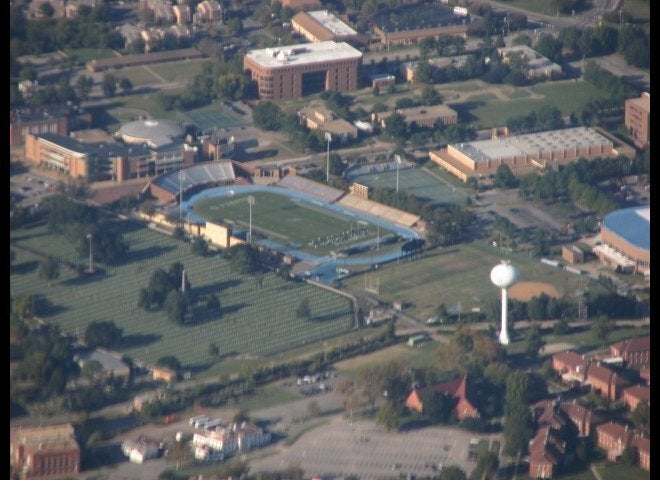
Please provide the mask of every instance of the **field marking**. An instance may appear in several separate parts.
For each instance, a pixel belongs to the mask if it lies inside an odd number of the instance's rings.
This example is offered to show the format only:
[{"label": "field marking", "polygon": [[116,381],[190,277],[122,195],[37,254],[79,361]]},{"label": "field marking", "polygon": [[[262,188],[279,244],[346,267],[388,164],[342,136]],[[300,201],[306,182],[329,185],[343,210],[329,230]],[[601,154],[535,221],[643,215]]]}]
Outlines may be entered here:
[{"label": "field marking", "polygon": [[148,66],[144,65],[143,68],[151,74],[157,78],[163,83],[165,83],[168,81],[162,77],[155,72],[150,68]]}]

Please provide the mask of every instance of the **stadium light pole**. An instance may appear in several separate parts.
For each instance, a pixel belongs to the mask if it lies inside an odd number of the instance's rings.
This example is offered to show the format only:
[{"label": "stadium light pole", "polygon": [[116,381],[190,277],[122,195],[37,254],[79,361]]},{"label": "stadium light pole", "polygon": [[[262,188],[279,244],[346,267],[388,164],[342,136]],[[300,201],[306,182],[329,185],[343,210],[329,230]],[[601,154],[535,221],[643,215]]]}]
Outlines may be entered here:
[{"label": "stadium light pole", "polygon": [[89,233],[85,236],[89,241],[89,273],[93,273],[93,268],[92,249],[92,235],[93,234]]},{"label": "stadium light pole", "polygon": [[251,195],[249,195],[247,199],[249,206],[249,244],[253,243],[252,242],[252,206],[254,205],[255,201],[255,197]]},{"label": "stadium light pole", "polygon": [[330,184],[329,183],[329,171],[330,157],[329,159],[330,144],[332,137],[330,133],[329,132],[325,132],[325,139],[327,142],[327,148],[326,169],[326,183]]},{"label": "stadium light pole", "polygon": [[178,175],[179,181],[179,223],[183,222],[182,221],[182,188],[183,170],[180,170]]},{"label": "stadium light pole", "polygon": [[398,194],[399,188],[399,166],[401,162],[401,156],[397,154],[398,155],[394,155],[394,156],[396,163],[396,191]]}]

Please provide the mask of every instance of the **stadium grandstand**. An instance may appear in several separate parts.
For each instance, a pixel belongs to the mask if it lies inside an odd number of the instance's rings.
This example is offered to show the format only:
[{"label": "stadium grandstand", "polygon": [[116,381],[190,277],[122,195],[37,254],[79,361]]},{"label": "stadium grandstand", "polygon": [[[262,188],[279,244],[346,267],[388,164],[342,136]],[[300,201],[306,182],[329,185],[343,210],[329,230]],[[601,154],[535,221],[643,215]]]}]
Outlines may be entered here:
[{"label": "stadium grandstand", "polygon": [[306,178],[290,174],[284,177],[278,184],[286,188],[318,198],[323,201],[330,203],[336,202],[345,192],[341,190],[334,188]]},{"label": "stadium grandstand", "polygon": [[421,217],[417,215],[393,208],[374,201],[365,199],[359,196],[351,194],[347,194],[336,203],[344,207],[351,209],[379,218],[383,219],[389,222],[407,227],[412,227],[419,224]]},{"label": "stadium grandstand", "polygon": [[184,193],[188,193],[196,190],[202,187],[227,185],[235,182],[236,177],[232,162],[214,162],[210,163],[197,165],[168,173],[155,178],[150,183],[149,187],[152,195],[162,201],[169,202],[177,200],[180,191]]}]

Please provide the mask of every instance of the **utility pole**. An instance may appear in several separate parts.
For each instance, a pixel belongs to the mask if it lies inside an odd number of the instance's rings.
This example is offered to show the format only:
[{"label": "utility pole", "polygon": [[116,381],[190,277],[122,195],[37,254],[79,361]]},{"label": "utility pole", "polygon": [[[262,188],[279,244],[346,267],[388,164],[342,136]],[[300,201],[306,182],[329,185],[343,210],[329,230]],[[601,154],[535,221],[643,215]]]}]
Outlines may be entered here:
[{"label": "utility pole", "polygon": [[394,156],[396,164],[396,191],[398,194],[399,190],[399,166],[401,163],[401,156],[397,154]]},{"label": "utility pole", "polygon": [[182,181],[184,173],[183,170],[180,170],[178,175],[179,181],[179,223],[181,223],[182,219],[182,200],[183,202],[182,193]]},{"label": "utility pole", "polygon": [[86,237],[89,241],[89,269],[88,271],[90,274],[93,273],[93,269],[92,250],[92,233],[87,233]]},{"label": "utility pole", "polygon": [[249,242],[247,243],[251,244],[252,242],[252,206],[254,205],[255,201],[255,197],[251,195],[249,195],[247,200],[249,205]]},{"label": "utility pole", "polygon": [[329,158],[330,144],[332,138],[331,134],[329,132],[325,132],[325,139],[327,142],[327,148],[326,169],[326,183],[329,184],[329,172],[330,156]]}]

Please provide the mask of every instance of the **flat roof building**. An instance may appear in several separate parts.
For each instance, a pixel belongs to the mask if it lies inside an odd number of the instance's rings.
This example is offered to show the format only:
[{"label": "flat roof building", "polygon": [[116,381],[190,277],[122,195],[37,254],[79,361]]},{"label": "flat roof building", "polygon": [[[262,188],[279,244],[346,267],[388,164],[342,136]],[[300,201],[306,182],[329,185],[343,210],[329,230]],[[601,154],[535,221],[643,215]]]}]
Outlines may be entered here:
[{"label": "flat roof building", "polygon": [[293,30],[302,35],[310,42],[335,41],[346,41],[357,37],[358,33],[353,29],[337,17],[326,10],[317,10],[319,11],[300,12],[293,16],[291,20],[291,25]]},{"label": "flat roof building", "polygon": [[508,165],[514,175],[529,173],[535,170],[548,168],[570,163],[580,158],[591,159],[599,157],[614,157],[620,155],[633,156],[635,151],[631,147],[617,143],[594,129],[583,127],[570,128],[495,138],[470,142],[451,144],[444,149],[430,152],[429,156],[432,161],[464,181],[469,177],[493,174],[500,165]]},{"label": "flat roof building", "polygon": [[362,57],[362,53],[345,42],[326,41],[317,43],[252,50],[244,56],[244,68],[258,84],[259,98],[267,100],[273,100],[299,97],[324,91],[350,91],[358,88],[358,70]]},{"label": "flat roof building", "polygon": [[644,274],[646,277],[650,277],[650,207],[634,207],[618,210],[605,215],[601,224],[600,236],[602,244],[594,246],[593,251],[603,263],[608,264],[614,268],[619,267],[625,271],[633,271]]},{"label": "flat roof building", "polygon": [[527,63],[526,74],[527,78],[548,78],[554,75],[561,75],[562,71],[561,66],[557,64],[530,47],[525,45],[514,45],[516,46],[498,48],[497,50],[504,63],[508,63],[513,56],[520,55]]},{"label": "flat roof building", "polygon": [[[396,112],[404,116],[407,125],[415,124],[419,127],[432,128],[437,121],[441,122],[445,125],[449,125],[456,124],[458,120],[458,115],[456,111],[446,105],[436,105],[432,106],[425,106],[397,109]],[[387,123],[387,119],[395,112],[382,112],[372,114],[372,120],[377,121],[384,128]]]},{"label": "flat roof building", "polygon": [[644,91],[639,98],[629,99],[625,100],[625,106],[624,123],[633,141],[638,148],[644,148],[650,141],[650,93]]}]

